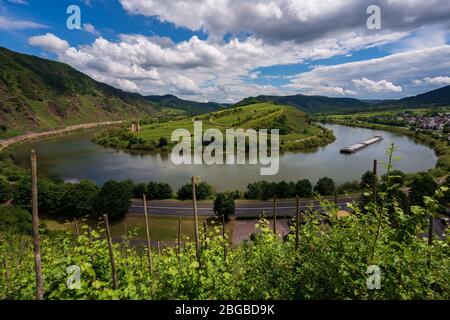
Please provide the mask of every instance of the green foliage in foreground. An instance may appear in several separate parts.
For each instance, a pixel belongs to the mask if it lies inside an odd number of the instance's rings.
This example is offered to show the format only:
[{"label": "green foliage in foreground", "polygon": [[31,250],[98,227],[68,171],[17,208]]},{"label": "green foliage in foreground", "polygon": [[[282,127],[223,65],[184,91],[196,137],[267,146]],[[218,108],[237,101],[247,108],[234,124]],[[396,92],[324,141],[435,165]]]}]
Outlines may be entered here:
[{"label": "green foliage in foreground", "polygon": [[[284,239],[274,235],[265,220],[260,221],[260,231],[253,239],[234,248],[230,247],[228,236],[223,237],[220,227],[210,229],[207,235],[207,247],[203,241],[201,252],[201,265],[197,261],[192,239],[186,239],[178,258],[175,248],[165,248],[160,255],[153,254],[153,274],[149,270],[145,248],[130,246],[128,241],[114,244],[114,255],[118,272],[118,289],[114,291],[111,276],[111,270],[107,243],[104,238],[104,230],[96,229],[77,238],[71,234],[42,235],[41,239],[42,259],[46,299],[450,299],[449,240],[434,239],[432,246],[416,235],[427,229],[428,216],[433,210],[434,199],[428,198],[427,208],[413,207],[410,214],[405,213],[393,203],[398,228],[392,226],[386,208],[368,205],[366,215],[355,206],[352,216],[337,219],[336,210],[331,203],[323,203],[327,213],[311,212],[306,216],[306,223],[299,228],[299,247],[295,250],[295,234],[290,234]],[[4,261],[0,270],[0,299],[33,299],[35,290],[34,264],[32,242],[29,237],[15,234],[3,234],[0,249],[0,261]],[[381,270],[381,290],[368,290],[366,269],[371,265],[378,265]],[[81,268],[81,288],[77,290],[68,290],[66,268],[74,264]]]}]

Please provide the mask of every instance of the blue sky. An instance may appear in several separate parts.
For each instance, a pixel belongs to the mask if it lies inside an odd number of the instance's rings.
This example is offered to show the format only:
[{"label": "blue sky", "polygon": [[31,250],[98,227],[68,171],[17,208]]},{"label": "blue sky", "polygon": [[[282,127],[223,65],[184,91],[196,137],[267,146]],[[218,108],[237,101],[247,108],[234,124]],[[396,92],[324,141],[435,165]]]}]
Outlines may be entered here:
[{"label": "blue sky", "polygon": [[[173,94],[192,100],[233,102],[248,96],[263,94],[318,94],[341,97],[370,98],[398,98],[423,92],[450,84],[449,44],[450,6],[449,1],[439,0],[427,4],[412,0],[385,1],[345,0],[301,0],[211,0],[207,1],[189,0],[71,0],[0,0],[0,45],[13,50],[65,62],[96,79],[122,89],[147,94]],[[368,6],[373,3],[379,5],[381,12],[381,30],[369,30],[366,25]],[[66,25],[67,7],[74,4],[81,8],[81,30],[69,30]]]}]

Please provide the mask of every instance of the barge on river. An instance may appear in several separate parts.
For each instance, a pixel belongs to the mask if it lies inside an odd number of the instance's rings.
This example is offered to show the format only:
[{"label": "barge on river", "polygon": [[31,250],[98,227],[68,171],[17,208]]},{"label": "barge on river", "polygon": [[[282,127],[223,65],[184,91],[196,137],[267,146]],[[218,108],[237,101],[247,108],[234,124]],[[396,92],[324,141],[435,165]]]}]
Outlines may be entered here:
[{"label": "barge on river", "polygon": [[378,142],[384,139],[383,138],[382,136],[375,136],[363,142],[352,145],[348,147],[344,148],[339,151],[342,153],[351,154],[356,152],[370,145]]}]

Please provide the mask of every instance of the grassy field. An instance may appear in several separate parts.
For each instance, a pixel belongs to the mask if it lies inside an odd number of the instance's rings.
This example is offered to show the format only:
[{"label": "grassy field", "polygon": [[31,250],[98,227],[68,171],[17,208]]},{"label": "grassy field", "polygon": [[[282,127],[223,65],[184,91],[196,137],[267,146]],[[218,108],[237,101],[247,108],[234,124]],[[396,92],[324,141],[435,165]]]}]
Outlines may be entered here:
[{"label": "grassy field", "polygon": [[308,123],[307,115],[292,107],[275,105],[270,103],[262,103],[242,107],[223,110],[194,117],[143,126],[137,137],[147,140],[153,140],[157,141],[161,137],[165,137],[170,141],[173,130],[183,128],[193,132],[194,125],[194,121],[202,121],[204,131],[209,128],[216,128],[224,132],[227,128],[258,129],[280,128],[280,141],[287,142],[293,142],[311,137],[321,133],[321,129]]},{"label": "grassy field", "polygon": [[[150,216],[149,220],[150,236],[153,241],[176,241],[178,234],[178,217]],[[145,219],[143,215],[135,215],[129,214],[121,221],[111,223],[111,233],[113,238],[119,239],[128,232],[133,232],[133,239],[146,240]],[[69,221],[62,219],[44,218],[40,221],[44,223],[48,230],[53,231],[70,231],[75,232],[75,225],[73,221]],[[192,240],[194,233],[194,220],[190,217],[182,217],[182,237],[189,236]],[[217,225],[217,220],[213,219],[208,220],[202,217],[199,217],[199,226],[203,227],[204,221],[207,221],[209,227]],[[94,227],[98,225],[99,221],[91,219],[79,223],[79,225],[86,224]]]}]

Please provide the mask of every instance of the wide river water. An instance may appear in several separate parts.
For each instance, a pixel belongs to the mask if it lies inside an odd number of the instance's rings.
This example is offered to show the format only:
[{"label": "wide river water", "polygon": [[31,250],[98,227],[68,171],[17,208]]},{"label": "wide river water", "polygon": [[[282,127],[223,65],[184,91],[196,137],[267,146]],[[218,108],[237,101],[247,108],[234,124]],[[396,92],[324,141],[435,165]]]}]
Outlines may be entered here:
[{"label": "wide river water", "polygon": [[[433,150],[405,136],[390,132],[334,125],[326,125],[326,127],[333,130],[337,139],[332,144],[311,150],[298,152],[286,152],[281,154],[279,173],[273,176],[260,176],[260,165],[173,165],[169,154],[125,152],[99,146],[91,141],[95,132],[84,132],[25,144],[18,149],[15,158],[16,164],[29,169],[30,148],[34,148],[38,156],[38,169],[40,174],[73,182],[83,179],[89,179],[101,184],[110,179],[120,180],[130,178],[138,182],[157,181],[169,183],[175,189],[189,181],[191,176],[196,175],[209,182],[219,191],[239,189],[244,190],[249,182],[264,180],[271,181],[295,181],[306,178],[315,183],[320,177],[327,176],[333,178],[338,185],[346,181],[359,180],[364,172],[372,168],[373,159],[386,160],[385,154],[388,146],[392,143],[398,146],[396,154],[401,159],[395,162],[394,167],[408,173],[428,170],[434,167],[437,159]],[[351,155],[340,154],[340,149],[365,140],[376,135],[384,136],[384,140]],[[380,163],[380,172],[384,171]]]}]

